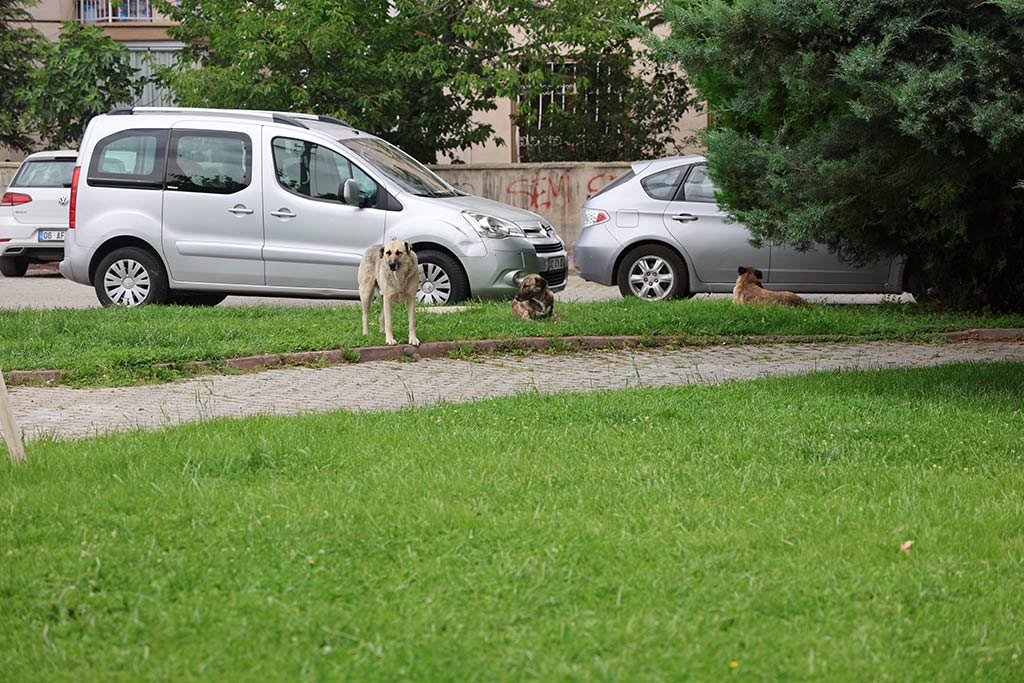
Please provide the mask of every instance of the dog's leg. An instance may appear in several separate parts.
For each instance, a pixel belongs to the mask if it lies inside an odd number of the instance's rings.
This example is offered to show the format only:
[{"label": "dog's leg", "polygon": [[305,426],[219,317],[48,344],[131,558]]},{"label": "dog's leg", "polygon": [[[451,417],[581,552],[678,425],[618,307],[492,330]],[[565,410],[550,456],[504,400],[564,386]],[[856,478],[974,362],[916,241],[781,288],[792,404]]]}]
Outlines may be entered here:
[{"label": "dog's leg", "polygon": [[368,326],[368,316],[372,301],[372,289],[369,296],[361,289],[360,294],[362,314],[362,331],[363,335],[369,335]]},{"label": "dog's leg", "polygon": [[408,322],[409,330],[409,336],[408,343],[413,346],[419,346],[420,342],[416,335],[415,318],[415,308],[416,302],[415,297],[407,299]]},{"label": "dog's leg", "polygon": [[383,311],[385,331],[386,341],[387,345],[396,345],[397,343],[396,339],[394,338],[392,324],[392,311],[393,299],[391,296],[385,295],[383,298]]}]

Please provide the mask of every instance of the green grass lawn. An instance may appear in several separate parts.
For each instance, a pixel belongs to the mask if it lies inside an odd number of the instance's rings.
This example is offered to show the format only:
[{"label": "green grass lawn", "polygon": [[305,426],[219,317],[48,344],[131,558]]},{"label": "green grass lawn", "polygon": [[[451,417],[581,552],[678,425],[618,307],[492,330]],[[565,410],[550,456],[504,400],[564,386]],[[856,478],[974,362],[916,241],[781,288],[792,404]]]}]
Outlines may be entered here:
[{"label": "green grass lawn", "polygon": [[[227,420],[71,442],[31,442],[28,467],[0,464],[0,644],[5,681],[317,681],[724,680],[931,681],[1024,680],[1024,363],[911,370],[831,373],[717,386],[542,397],[537,395],[392,413]],[[905,540],[917,541],[909,555],[897,552]]]},{"label": "green grass lawn", "polygon": [[[362,336],[359,307],[229,307],[219,308],[145,307],[136,309],[46,310],[0,310],[0,369],[61,369],[69,372],[64,382],[82,385],[114,385],[174,378],[178,372],[150,370],[154,363],[220,359],[255,354],[348,348],[384,344],[383,335],[375,330],[367,337]],[[987,316],[956,313],[939,313],[915,305],[845,306],[817,305],[807,309],[737,307],[725,300],[650,303],[637,300],[559,305],[560,321],[538,323],[511,318],[507,302],[475,303],[469,311],[446,314],[419,314],[418,335],[423,341],[501,339],[525,336],[622,335],[684,335],[699,339],[769,334],[825,334],[838,339],[924,339],[936,333],[982,326],[1024,327],[1024,315]],[[404,315],[397,315],[396,336],[404,341],[406,333]]]}]

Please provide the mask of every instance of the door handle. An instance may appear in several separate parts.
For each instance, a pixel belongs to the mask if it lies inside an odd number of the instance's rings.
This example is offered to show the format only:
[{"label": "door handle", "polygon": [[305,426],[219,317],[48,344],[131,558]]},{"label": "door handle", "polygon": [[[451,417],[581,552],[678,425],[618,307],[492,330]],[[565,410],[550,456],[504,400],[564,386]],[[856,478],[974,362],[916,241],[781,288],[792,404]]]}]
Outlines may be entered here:
[{"label": "door handle", "polygon": [[244,215],[253,214],[254,210],[247,207],[241,204],[239,204],[226,210],[231,213],[237,216]]},{"label": "door handle", "polygon": [[691,222],[696,221],[700,218],[692,214],[687,213],[672,215],[672,219],[679,222]]},{"label": "door handle", "polygon": [[272,211],[269,213],[273,216],[281,218],[293,218],[298,215],[285,208],[283,208],[276,211]]}]

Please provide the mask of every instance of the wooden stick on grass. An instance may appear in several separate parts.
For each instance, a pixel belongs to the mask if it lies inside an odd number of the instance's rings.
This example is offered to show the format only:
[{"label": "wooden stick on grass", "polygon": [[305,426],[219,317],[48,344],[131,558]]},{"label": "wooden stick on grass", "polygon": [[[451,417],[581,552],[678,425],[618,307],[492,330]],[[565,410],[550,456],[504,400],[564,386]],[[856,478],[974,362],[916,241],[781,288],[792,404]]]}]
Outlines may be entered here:
[{"label": "wooden stick on grass", "polygon": [[16,464],[26,461],[26,457],[20,431],[14,416],[7,389],[2,369],[0,369],[0,430],[3,434],[11,460]]}]

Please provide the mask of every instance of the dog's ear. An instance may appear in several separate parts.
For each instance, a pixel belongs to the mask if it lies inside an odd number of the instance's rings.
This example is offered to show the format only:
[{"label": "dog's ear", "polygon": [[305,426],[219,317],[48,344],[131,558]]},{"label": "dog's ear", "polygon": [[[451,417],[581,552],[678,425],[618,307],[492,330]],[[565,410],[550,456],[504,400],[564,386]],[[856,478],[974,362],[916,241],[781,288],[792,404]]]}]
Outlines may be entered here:
[{"label": "dog's ear", "polygon": [[384,255],[385,250],[384,245],[381,245],[379,251],[379,257],[383,259]]},{"label": "dog's ear", "polygon": [[542,289],[544,289],[548,288],[548,284],[546,280],[542,277],[541,276],[537,276],[537,280],[539,285]]},{"label": "dog's ear", "polygon": [[755,276],[758,280],[762,280],[763,279],[763,275],[762,271],[755,269],[754,272]]},{"label": "dog's ear", "polygon": [[404,246],[406,251],[406,253],[412,253],[412,249],[411,245],[407,242],[404,242]]},{"label": "dog's ear", "polygon": [[738,269],[738,275],[742,275],[746,273],[748,268],[741,266]]}]

